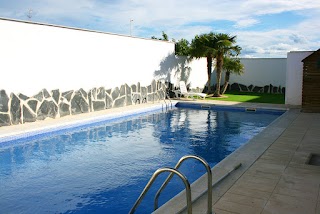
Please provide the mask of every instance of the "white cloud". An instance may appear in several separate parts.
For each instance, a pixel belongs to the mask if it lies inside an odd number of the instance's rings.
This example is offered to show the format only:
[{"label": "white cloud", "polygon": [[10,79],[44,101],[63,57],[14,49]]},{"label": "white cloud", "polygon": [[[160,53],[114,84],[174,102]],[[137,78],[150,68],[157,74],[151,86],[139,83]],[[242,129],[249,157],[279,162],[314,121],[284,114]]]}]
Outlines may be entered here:
[{"label": "white cloud", "polygon": [[314,50],[319,48],[320,42],[319,37],[314,40],[313,33],[312,31],[308,32],[301,32],[297,27],[291,27],[293,28],[271,30],[269,31],[238,31],[233,33],[238,36],[238,41],[239,45],[243,48],[243,56],[252,55],[258,57],[286,57],[287,52],[297,50]]},{"label": "white cloud", "polygon": [[244,19],[237,21],[235,27],[238,28],[245,28],[256,24],[260,22],[259,21],[255,19],[249,18],[251,19]]}]

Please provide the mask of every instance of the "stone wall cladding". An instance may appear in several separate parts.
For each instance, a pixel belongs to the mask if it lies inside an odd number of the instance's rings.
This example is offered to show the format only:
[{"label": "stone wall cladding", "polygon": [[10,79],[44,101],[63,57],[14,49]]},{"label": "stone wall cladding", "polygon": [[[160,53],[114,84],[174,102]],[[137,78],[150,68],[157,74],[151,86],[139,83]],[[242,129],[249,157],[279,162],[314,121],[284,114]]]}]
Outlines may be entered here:
[{"label": "stone wall cladding", "polygon": [[285,94],[285,87],[269,85],[261,86],[257,86],[251,85],[247,86],[242,84],[236,83],[232,83],[234,84],[229,85],[228,90],[245,92],[249,92],[264,93],[281,94]]},{"label": "stone wall cladding", "polygon": [[143,87],[138,83],[130,86],[126,84],[112,89],[107,89],[103,87],[90,89],[88,92],[81,88],[78,90],[73,90],[62,92],[58,89],[49,92],[45,89],[43,89],[38,93],[31,97],[26,96],[20,93],[16,94],[12,92],[9,97],[5,90],[0,90],[0,126],[6,126],[34,122],[38,120],[44,120],[48,118],[53,118],[53,119],[62,117],[107,109],[127,106],[150,102],[156,102],[165,99],[166,87],[163,83],[153,80],[150,85]]}]

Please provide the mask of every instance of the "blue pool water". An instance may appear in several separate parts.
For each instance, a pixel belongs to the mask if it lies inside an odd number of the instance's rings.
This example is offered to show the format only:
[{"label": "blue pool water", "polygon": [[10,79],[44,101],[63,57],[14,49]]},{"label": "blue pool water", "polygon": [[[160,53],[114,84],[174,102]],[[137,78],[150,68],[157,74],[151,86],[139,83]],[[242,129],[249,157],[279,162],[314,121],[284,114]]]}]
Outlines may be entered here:
[{"label": "blue pool water", "polygon": [[[94,126],[70,129],[60,133],[54,133],[34,138],[26,138],[10,144],[0,143],[0,213],[127,213],[130,209],[155,170],[165,166],[173,167],[182,156],[188,154],[194,154],[205,158],[212,167],[262,130],[283,112],[260,112],[252,113],[236,110],[219,109],[215,110],[201,110],[189,108],[179,108],[166,112],[159,111],[110,122],[100,123]],[[205,168],[196,161],[188,160],[180,169],[188,178],[192,182],[205,173]],[[152,212],[154,194],[167,175],[161,175],[145,199],[137,209],[137,213],[148,213]],[[183,183],[175,177],[164,191],[160,198],[160,206],[183,189]]]}]

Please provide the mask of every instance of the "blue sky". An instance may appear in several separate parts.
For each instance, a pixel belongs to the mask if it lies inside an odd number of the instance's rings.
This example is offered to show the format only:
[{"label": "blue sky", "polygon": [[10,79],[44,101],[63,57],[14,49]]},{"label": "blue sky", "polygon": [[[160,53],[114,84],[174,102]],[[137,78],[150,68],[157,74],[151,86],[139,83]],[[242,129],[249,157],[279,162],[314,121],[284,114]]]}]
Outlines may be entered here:
[{"label": "blue sky", "polygon": [[37,0],[0,0],[0,17],[24,20],[28,20],[28,11],[32,9],[32,16],[31,21],[100,31],[126,35],[130,35],[130,22],[132,18],[132,34],[137,37],[148,38],[152,36],[161,37],[161,32],[165,31],[169,37],[178,40],[184,37],[190,41],[198,34],[213,32],[219,32],[237,35],[238,44],[243,48],[241,57],[286,57],[287,52],[302,50],[316,50],[320,48],[320,0],[214,0],[129,0]]}]

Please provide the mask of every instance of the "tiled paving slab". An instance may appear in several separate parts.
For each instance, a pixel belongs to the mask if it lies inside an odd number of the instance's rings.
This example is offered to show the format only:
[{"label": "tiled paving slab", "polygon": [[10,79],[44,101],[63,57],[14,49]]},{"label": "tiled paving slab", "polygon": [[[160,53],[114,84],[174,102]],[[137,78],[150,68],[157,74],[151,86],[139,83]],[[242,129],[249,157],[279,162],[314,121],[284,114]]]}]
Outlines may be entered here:
[{"label": "tiled paving slab", "polygon": [[242,214],[254,214],[259,213],[264,209],[261,207],[255,207],[248,205],[242,204],[238,202],[235,202],[229,201],[223,198],[222,200],[221,198],[221,202],[215,205],[215,208],[220,209],[226,211]]},{"label": "tiled paving slab", "polygon": [[315,204],[307,200],[300,200],[293,197],[288,196],[274,195],[268,202],[264,209],[263,208],[262,214],[310,214],[314,214],[315,212]]},{"label": "tiled paving slab", "polygon": [[[320,153],[320,116],[317,114],[310,114],[300,113],[299,115],[280,136],[264,153],[235,183],[220,199],[213,207],[217,210],[217,214],[221,210],[228,212],[242,213],[245,208],[241,200],[237,200],[238,196],[234,197],[235,193],[242,196],[247,195],[247,199],[246,204],[256,204],[256,200],[261,200],[265,202],[261,210],[248,209],[246,213],[267,214],[320,214],[320,166],[307,165],[306,163],[311,153]],[[263,177],[257,182],[255,177]],[[268,182],[267,179],[274,179]]]}]

